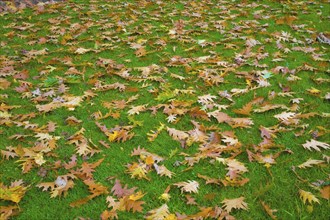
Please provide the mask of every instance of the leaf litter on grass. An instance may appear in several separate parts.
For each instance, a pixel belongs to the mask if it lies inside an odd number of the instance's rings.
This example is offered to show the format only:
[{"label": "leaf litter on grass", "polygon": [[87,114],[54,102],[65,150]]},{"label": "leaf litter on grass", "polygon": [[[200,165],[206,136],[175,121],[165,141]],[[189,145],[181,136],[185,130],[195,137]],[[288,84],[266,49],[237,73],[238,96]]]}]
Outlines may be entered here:
[{"label": "leaf litter on grass", "polygon": [[[81,3],[74,1],[49,5],[39,5],[28,10],[7,4],[16,15],[5,12],[0,15],[3,20],[0,59],[0,133],[4,141],[1,145],[2,164],[13,160],[21,168],[22,176],[38,171],[38,183],[23,184],[22,180],[11,179],[9,173],[3,173],[1,183],[1,219],[7,219],[20,213],[18,205],[30,187],[39,187],[41,191],[50,191],[50,198],[66,196],[81,182],[89,192],[87,196],[71,202],[70,206],[75,207],[94,202],[96,197],[106,198],[107,209],[95,216],[104,219],[117,219],[122,212],[142,213],[146,219],[235,219],[234,215],[256,216],[252,211],[257,207],[272,219],[281,218],[281,206],[278,202],[279,198],[269,197],[264,192],[258,202],[244,192],[256,176],[250,175],[250,168],[261,164],[273,180],[283,176],[274,176],[272,169],[283,164],[282,158],[286,158],[292,170],[289,178],[296,178],[292,196],[301,200],[304,206],[308,201],[307,212],[313,216],[313,205],[321,207],[322,217],[326,216],[329,182],[329,96],[329,30],[307,19],[312,16],[324,25],[328,16],[326,2],[303,2],[288,3],[217,1],[142,1],[92,1]],[[114,174],[120,177],[127,176],[134,179],[123,186],[117,177],[113,186],[94,174],[108,156],[117,157],[108,152],[124,143],[134,144],[132,153],[124,149],[122,153],[131,158],[131,163],[124,165],[127,172]],[[168,185],[154,197],[167,202],[163,204],[147,200],[148,182],[163,181]],[[184,206],[175,211],[170,201],[180,198],[183,193],[188,205],[198,206],[195,213],[186,213]],[[192,197],[205,192],[207,185],[219,187],[225,192],[236,186],[238,193],[220,195],[215,187],[202,199]],[[321,179],[317,179],[303,169],[321,170]],[[213,195],[219,196],[218,205],[204,206]],[[159,142],[168,148],[169,156],[156,151]],[[74,150],[72,155],[60,156],[63,145]],[[207,163],[211,173],[197,167],[203,162]],[[282,136],[290,134],[292,140],[282,141]],[[174,148],[165,144],[173,140]],[[139,182],[140,189],[134,186],[135,180]],[[176,159],[171,167],[167,162]],[[92,133],[100,132],[100,139]],[[220,166],[223,172],[214,172]],[[248,142],[246,135],[253,135]],[[55,122],[47,119],[55,116]],[[59,111],[66,114],[58,116]]]}]

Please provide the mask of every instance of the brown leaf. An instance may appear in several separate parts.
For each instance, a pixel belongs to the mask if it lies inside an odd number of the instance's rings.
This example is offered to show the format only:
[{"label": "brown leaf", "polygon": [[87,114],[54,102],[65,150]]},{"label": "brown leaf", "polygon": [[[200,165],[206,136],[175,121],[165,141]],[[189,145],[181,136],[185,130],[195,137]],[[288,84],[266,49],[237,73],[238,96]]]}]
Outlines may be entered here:
[{"label": "brown leaf", "polygon": [[2,220],[7,220],[11,219],[11,217],[15,216],[19,213],[20,209],[18,206],[14,205],[9,205],[11,206],[0,206],[0,216]]},{"label": "brown leaf", "polygon": [[221,112],[218,110],[216,110],[216,111],[208,113],[209,116],[212,116],[217,119],[218,123],[229,122],[233,119],[227,114],[222,112]]},{"label": "brown leaf", "polygon": [[83,121],[81,120],[80,120],[73,116],[68,117],[65,121],[68,125],[76,125],[81,123]]},{"label": "brown leaf", "polygon": [[84,179],[91,179],[93,178],[93,174],[92,173],[96,171],[94,169],[98,166],[103,162],[104,158],[101,158],[101,159],[95,162],[96,163],[91,163],[83,162],[80,169],[79,168],[78,172],[74,172],[75,175],[79,176],[79,178]]},{"label": "brown leaf", "polygon": [[277,217],[277,216],[274,215],[275,212],[277,212],[277,210],[274,210],[269,207],[265,202],[261,201],[260,201],[264,209],[267,213],[273,220],[278,218]]},{"label": "brown leaf", "polygon": [[75,176],[71,174],[66,174],[68,175],[64,175],[58,176],[54,182],[47,182],[41,183],[36,186],[39,188],[43,188],[42,192],[43,191],[47,191],[49,188],[51,191],[51,198],[53,198],[59,196],[59,197],[63,195],[66,196],[68,192],[68,190],[74,187],[74,184],[73,179],[77,178]]},{"label": "brown leaf", "polygon": [[128,189],[126,184],[123,188],[120,182],[121,181],[116,179],[115,184],[112,188],[111,191],[113,194],[119,198],[133,194],[134,192],[137,188],[135,187]]},{"label": "brown leaf", "polygon": [[117,219],[118,219],[118,216],[116,210],[112,210],[110,211],[108,210],[104,210],[101,214],[100,216],[101,220]]},{"label": "brown leaf", "polygon": [[83,181],[88,187],[91,194],[88,196],[84,198],[78,200],[71,203],[70,204],[71,207],[76,207],[82,205],[86,203],[94,198],[103,194],[107,194],[109,193],[106,186],[103,185],[99,183],[97,183],[93,180],[91,179],[87,179]]},{"label": "brown leaf", "polygon": [[195,198],[193,198],[193,197],[189,195],[185,195],[186,199],[187,199],[186,204],[191,205],[197,205],[196,200],[195,202]]},{"label": "brown leaf", "polygon": [[323,198],[329,200],[330,198],[330,185],[328,185],[324,186],[320,191],[322,199]]},{"label": "brown leaf", "polygon": [[9,88],[11,84],[12,83],[8,81],[8,80],[0,78],[0,90],[3,90]]},{"label": "brown leaf", "polygon": [[240,109],[234,109],[233,112],[237,114],[246,115],[250,115],[250,113],[252,110],[253,105],[251,104],[253,103],[249,102]]},{"label": "brown leaf", "polygon": [[135,55],[138,57],[141,57],[146,55],[147,53],[147,52],[144,47],[143,47],[139,48],[139,49],[135,51]]},{"label": "brown leaf", "polygon": [[210,121],[210,120],[207,113],[203,110],[202,111],[199,107],[195,107],[193,108],[189,111],[189,115],[193,118],[201,119],[203,120]]},{"label": "brown leaf", "polygon": [[16,74],[17,75],[12,76],[16,79],[21,79],[25,80],[25,79],[29,78],[29,71],[27,70],[22,70],[21,72]]},{"label": "brown leaf", "polygon": [[285,16],[276,20],[276,24],[283,24],[292,25],[293,21],[297,20],[297,17],[293,16]]}]

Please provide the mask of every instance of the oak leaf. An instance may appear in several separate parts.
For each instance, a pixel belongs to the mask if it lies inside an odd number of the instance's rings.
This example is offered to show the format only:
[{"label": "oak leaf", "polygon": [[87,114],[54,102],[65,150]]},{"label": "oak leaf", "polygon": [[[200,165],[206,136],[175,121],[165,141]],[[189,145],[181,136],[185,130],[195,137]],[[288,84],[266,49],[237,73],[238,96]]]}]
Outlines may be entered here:
[{"label": "oak leaf", "polygon": [[100,216],[101,220],[117,219],[118,219],[118,216],[116,210],[109,210],[111,211],[107,210],[104,210],[101,214]]},{"label": "oak leaf", "polygon": [[328,185],[324,186],[320,191],[322,199],[323,198],[329,200],[330,198],[330,185]]},{"label": "oak leaf", "polygon": [[319,201],[311,192],[305,191],[300,189],[299,191],[300,197],[305,205],[307,200],[309,204],[311,205],[314,203],[312,202],[317,203],[321,204],[320,203]]},{"label": "oak leaf", "polygon": [[180,188],[181,188],[181,193],[185,192],[189,192],[189,193],[193,192],[194,193],[198,193],[199,183],[197,181],[191,180],[186,181],[188,182],[180,182],[173,184],[176,186]]},{"label": "oak leaf", "polygon": [[217,119],[218,123],[229,122],[233,119],[227,114],[222,112],[221,112],[218,110],[215,111],[207,113],[209,117],[211,116]]},{"label": "oak leaf", "polygon": [[148,220],[169,220],[169,217],[171,214],[167,205],[168,204],[164,204],[158,208],[151,210],[146,214],[145,219]]},{"label": "oak leaf", "polygon": [[127,167],[128,168],[127,172],[131,174],[131,178],[143,179],[150,180],[146,175],[147,174],[146,165],[144,164],[140,164],[135,162],[132,164],[128,164]]},{"label": "oak leaf", "polygon": [[93,177],[93,172],[95,172],[95,170],[93,170],[103,162],[104,158],[101,158],[101,159],[93,163],[91,163],[83,162],[80,169],[79,168],[78,172],[74,172],[79,178],[86,179],[92,179]]},{"label": "oak leaf", "polygon": [[133,194],[134,192],[137,188],[135,187],[129,189],[127,185],[126,184],[123,188],[120,182],[120,180],[116,179],[115,183],[111,190],[112,193],[119,198]]},{"label": "oak leaf", "polygon": [[250,113],[252,110],[253,105],[251,104],[253,103],[249,102],[240,109],[234,109],[233,112],[237,114],[246,115],[250,115]]},{"label": "oak leaf", "polygon": [[277,217],[277,216],[274,215],[275,212],[277,212],[277,210],[271,209],[265,202],[261,201],[260,201],[264,209],[267,213],[273,220],[278,218]]},{"label": "oak leaf", "polygon": [[225,199],[222,201],[223,205],[222,207],[229,213],[233,210],[231,209],[241,209],[248,210],[248,205],[244,201],[245,198],[243,197],[238,197],[240,198],[230,199]]},{"label": "oak leaf", "polygon": [[138,106],[133,106],[128,112],[129,115],[132,115],[137,114],[137,115],[141,112],[142,112],[146,110],[146,106],[148,105],[142,105]]},{"label": "oak leaf", "polygon": [[91,49],[79,48],[77,48],[74,53],[79,54],[84,54],[90,51],[91,51]]},{"label": "oak leaf", "polygon": [[197,205],[197,204],[195,200],[195,198],[193,198],[193,197],[189,195],[185,195],[186,199],[187,199],[186,204],[189,205]]},{"label": "oak leaf", "polygon": [[163,165],[159,166],[155,163],[153,165],[158,175],[159,174],[160,176],[164,176],[164,175],[170,178],[172,178],[172,176],[174,173],[169,170]]},{"label": "oak leaf", "polygon": [[18,155],[14,150],[12,147],[6,147],[7,150],[1,150],[1,154],[3,158],[4,157],[7,161],[8,160],[11,158],[17,157]]},{"label": "oak leaf", "polygon": [[87,179],[83,181],[88,187],[91,194],[86,197],[75,201],[71,203],[70,204],[71,207],[76,207],[82,205],[86,203],[94,198],[103,194],[107,194],[109,193],[107,187],[101,184],[102,183],[97,183],[92,179]]},{"label": "oak leaf", "polygon": [[75,176],[71,174],[67,174],[67,175],[58,176],[54,182],[47,182],[41,183],[36,186],[39,188],[43,188],[42,191],[47,191],[49,188],[51,191],[51,198],[64,195],[65,197],[67,194],[69,189],[73,188],[74,184],[73,179],[77,178]]},{"label": "oak leaf", "polygon": [[83,121],[81,120],[80,120],[73,116],[68,117],[65,121],[67,123],[65,124],[72,125],[76,125],[81,123]]},{"label": "oak leaf", "polygon": [[11,205],[9,206],[0,206],[0,219],[3,220],[7,220],[16,215],[19,213],[19,207],[15,205]]},{"label": "oak leaf", "polygon": [[132,210],[134,214],[134,212],[142,212],[143,207],[141,206],[146,202],[142,201],[137,201],[145,195],[141,193],[140,191],[136,193],[119,199],[120,204],[119,209],[120,210],[124,210],[128,211]]},{"label": "oak leaf", "polygon": [[294,117],[296,114],[292,112],[283,112],[281,113],[273,116],[276,118],[282,121],[285,121]]},{"label": "oak leaf", "polygon": [[208,121],[210,121],[208,114],[203,110],[198,107],[196,107],[192,108],[189,112],[189,115],[193,118],[202,119]]},{"label": "oak leaf", "polygon": [[23,181],[21,180],[12,182],[9,187],[5,186],[1,181],[0,184],[0,199],[1,199],[14,202],[17,203],[19,203],[24,196],[27,190],[27,187],[23,185]]},{"label": "oak leaf", "polygon": [[147,52],[144,47],[143,47],[139,48],[139,49],[135,51],[135,55],[138,57],[141,57],[146,55],[147,53]]},{"label": "oak leaf", "polygon": [[189,136],[186,132],[178,130],[174,128],[167,127],[167,130],[169,134],[174,140],[178,140],[178,141],[182,140],[186,140]]},{"label": "oak leaf", "polygon": [[311,166],[318,165],[324,163],[324,162],[325,161],[321,160],[308,159],[307,161],[297,166],[300,168],[303,168],[304,169],[308,167],[313,167]]},{"label": "oak leaf", "polygon": [[310,151],[314,150],[319,151],[321,151],[320,147],[321,148],[326,149],[330,149],[330,145],[326,143],[314,140],[315,139],[310,139],[312,140],[308,141],[304,144],[303,145],[304,148],[309,150]]},{"label": "oak leaf", "polygon": [[213,95],[208,94],[203,96],[198,96],[198,103],[202,104],[203,105],[207,105],[214,102],[213,98],[214,99],[218,98],[217,97]]}]

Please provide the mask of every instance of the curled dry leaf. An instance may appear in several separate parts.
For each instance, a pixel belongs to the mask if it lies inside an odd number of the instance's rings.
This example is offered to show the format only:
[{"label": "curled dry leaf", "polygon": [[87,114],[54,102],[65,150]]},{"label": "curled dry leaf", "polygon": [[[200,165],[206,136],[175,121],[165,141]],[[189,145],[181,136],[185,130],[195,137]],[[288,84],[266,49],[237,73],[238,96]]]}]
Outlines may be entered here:
[{"label": "curled dry leaf", "polygon": [[274,213],[278,211],[274,209],[271,209],[264,201],[260,201],[264,209],[271,218],[272,219],[274,220],[277,219],[277,215],[276,217]]}]

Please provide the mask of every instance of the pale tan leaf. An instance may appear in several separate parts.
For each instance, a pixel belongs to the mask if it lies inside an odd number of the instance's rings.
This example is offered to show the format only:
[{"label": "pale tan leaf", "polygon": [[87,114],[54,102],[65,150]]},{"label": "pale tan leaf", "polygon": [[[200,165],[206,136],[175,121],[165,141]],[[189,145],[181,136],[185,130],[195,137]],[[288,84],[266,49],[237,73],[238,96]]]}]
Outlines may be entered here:
[{"label": "pale tan leaf", "polygon": [[292,112],[283,112],[281,113],[273,116],[276,118],[282,121],[285,121],[294,117],[296,114]]},{"label": "pale tan leaf", "polygon": [[169,210],[167,204],[164,204],[158,208],[151,210],[146,214],[145,219],[148,220],[164,220],[168,218],[171,215]]},{"label": "pale tan leaf", "polygon": [[223,205],[222,207],[229,213],[233,210],[231,209],[241,209],[248,210],[248,205],[244,201],[245,198],[243,197],[238,197],[240,198],[230,199],[225,199],[222,201]]},{"label": "pale tan leaf", "polygon": [[164,175],[170,178],[171,178],[174,173],[169,170],[163,165],[159,166],[155,163],[153,164],[155,169],[158,175],[159,174],[160,176],[164,176]]},{"label": "pale tan leaf", "polygon": [[330,145],[326,143],[314,140],[315,139],[310,139],[312,140],[308,141],[304,144],[303,145],[304,148],[309,150],[310,151],[314,150],[319,151],[321,151],[320,147],[321,148],[326,149],[330,149]]},{"label": "pale tan leaf", "polygon": [[319,160],[309,159],[307,161],[297,166],[300,168],[303,168],[304,169],[308,167],[313,167],[311,166],[317,165],[325,162],[323,160]]},{"label": "pale tan leaf", "polygon": [[178,130],[174,128],[171,128],[167,127],[167,130],[169,134],[174,140],[178,140],[178,141],[187,139],[189,136],[186,132]]},{"label": "pale tan leaf", "polygon": [[187,192],[192,193],[190,192],[197,193],[198,193],[199,183],[197,181],[191,180],[186,181],[188,182],[179,182],[174,184],[174,185],[180,187],[178,188],[182,188],[181,189],[182,194],[183,192]]},{"label": "pale tan leaf", "polygon": [[133,115],[137,114],[137,115],[141,112],[146,111],[146,106],[148,105],[141,105],[139,106],[133,106],[128,112],[129,115]]},{"label": "pale tan leaf", "polygon": [[75,53],[78,54],[84,54],[90,51],[91,51],[91,49],[79,48],[77,49],[76,49]]}]

